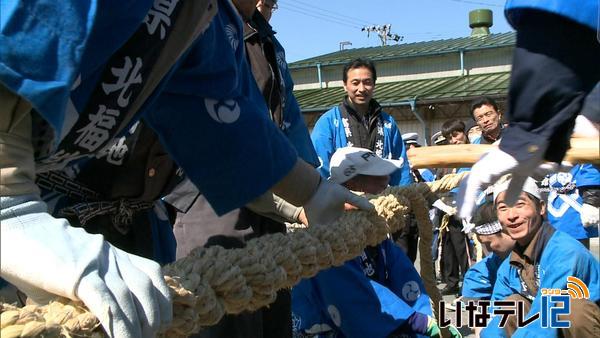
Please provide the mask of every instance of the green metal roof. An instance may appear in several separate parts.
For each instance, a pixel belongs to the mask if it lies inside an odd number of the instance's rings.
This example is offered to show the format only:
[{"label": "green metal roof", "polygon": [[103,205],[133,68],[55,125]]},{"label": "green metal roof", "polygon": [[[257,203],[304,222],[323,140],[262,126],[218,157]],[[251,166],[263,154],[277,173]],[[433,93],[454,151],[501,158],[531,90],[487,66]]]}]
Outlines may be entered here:
[{"label": "green metal roof", "polygon": [[[424,103],[468,99],[484,95],[494,96],[507,94],[509,82],[510,72],[484,74],[417,80],[382,83],[376,85],[375,97],[382,106],[400,105],[416,98],[417,102]],[[340,103],[345,94],[343,87],[335,87],[331,88],[299,90],[293,92],[303,112],[318,111],[325,111]]]},{"label": "green metal roof", "polygon": [[513,31],[505,33],[491,34],[486,36],[468,37],[440,40],[436,40],[387,46],[383,46],[362,48],[349,49],[294,62],[288,65],[291,69],[295,68],[314,67],[319,62],[322,66],[340,64],[344,64],[358,57],[370,59],[376,61],[399,58],[441,54],[455,52],[462,50],[466,51],[515,45],[516,35]]}]

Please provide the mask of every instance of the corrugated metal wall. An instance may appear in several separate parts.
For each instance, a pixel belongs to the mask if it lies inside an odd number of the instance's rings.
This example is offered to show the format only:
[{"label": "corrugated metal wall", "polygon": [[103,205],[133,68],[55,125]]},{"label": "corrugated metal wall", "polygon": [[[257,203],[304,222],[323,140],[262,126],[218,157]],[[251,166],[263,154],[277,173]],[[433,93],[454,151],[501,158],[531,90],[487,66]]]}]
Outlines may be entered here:
[{"label": "corrugated metal wall", "polygon": [[[419,78],[434,78],[460,75],[460,52],[447,54],[404,58],[376,62],[378,77],[380,82],[412,80]],[[496,68],[501,67],[510,67],[512,60],[513,46],[486,50],[466,51],[464,57],[465,75],[504,71]],[[309,68],[292,69],[291,73],[297,89],[319,88],[318,83],[317,66]],[[343,65],[321,67],[323,87],[341,86]]]}]

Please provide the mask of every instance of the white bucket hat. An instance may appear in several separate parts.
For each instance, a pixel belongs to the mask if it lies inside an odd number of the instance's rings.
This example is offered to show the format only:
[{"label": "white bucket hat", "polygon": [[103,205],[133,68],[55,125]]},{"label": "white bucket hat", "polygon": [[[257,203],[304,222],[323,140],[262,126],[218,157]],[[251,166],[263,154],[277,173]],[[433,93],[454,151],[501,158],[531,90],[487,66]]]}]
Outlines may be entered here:
[{"label": "white bucket hat", "polygon": [[329,180],[335,183],[341,184],[358,175],[381,176],[389,175],[403,166],[403,159],[396,160],[384,159],[378,156],[372,151],[367,149],[354,147],[345,147],[343,148],[338,148],[331,158],[330,163],[330,175]]}]

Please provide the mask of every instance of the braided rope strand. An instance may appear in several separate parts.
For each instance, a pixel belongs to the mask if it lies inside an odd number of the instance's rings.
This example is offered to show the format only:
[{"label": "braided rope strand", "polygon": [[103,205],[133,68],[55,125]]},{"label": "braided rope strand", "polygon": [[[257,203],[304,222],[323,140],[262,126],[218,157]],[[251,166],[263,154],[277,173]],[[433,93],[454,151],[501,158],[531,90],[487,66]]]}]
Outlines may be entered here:
[{"label": "braided rope strand", "polygon": [[[325,226],[315,226],[288,234],[273,234],[250,240],[243,249],[226,249],[217,246],[195,249],[186,257],[164,267],[163,272],[173,298],[173,321],[170,328],[163,335],[169,337],[184,337],[205,327],[216,324],[226,313],[235,314],[244,311],[254,311],[273,302],[279,289],[292,287],[302,278],[310,278],[322,270],[335,266],[360,255],[365,246],[379,244],[390,234],[403,228],[405,216],[410,212],[415,214],[421,238],[419,247],[421,260],[421,274],[427,292],[435,305],[441,298],[435,282],[430,249],[433,227],[429,218],[425,197],[433,193],[449,190],[457,186],[464,175],[448,175],[439,182],[415,184],[407,187],[389,187],[382,194],[375,196],[366,195],[375,206],[376,212],[354,211],[346,212],[335,223]],[[30,337],[42,335],[49,337],[69,336],[100,337],[103,333],[98,321],[81,303],[68,300],[59,300],[44,306],[30,305],[20,309],[6,304],[1,305],[1,337]],[[437,306],[433,308],[437,316]]]}]

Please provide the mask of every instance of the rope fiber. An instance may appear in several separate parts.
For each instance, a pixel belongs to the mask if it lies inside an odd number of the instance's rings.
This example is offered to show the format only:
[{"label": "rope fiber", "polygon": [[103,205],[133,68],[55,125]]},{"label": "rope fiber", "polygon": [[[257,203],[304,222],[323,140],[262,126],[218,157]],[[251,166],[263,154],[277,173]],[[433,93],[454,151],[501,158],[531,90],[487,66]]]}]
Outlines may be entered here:
[{"label": "rope fiber", "polygon": [[[267,235],[249,241],[243,249],[227,249],[217,246],[195,249],[186,257],[163,267],[166,283],[170,288],[173,301],[173,321],[170,328],[161,336],[170,337],[185,337],[207,326],[214,325],[226,314],[235,314],[245,311],[254,311],[273,302],[279,289],[293,287],[303,278],[310,278],[320,271],[333,266],[340,266],[346,261],[360,255],[366,246],[375,245],[386,239],[388,235],[403,228],[405,216],[410,212],[414,214],[418,225],[420,240],[419,246],[421,274],[427,292],[432,301],[434,313],[438,318],[438,306],[441,296],[436,286],[431,254],[432,231],[433,227],[428,212],[429,206],[427,202],[436,193],[446,192],[457,186],[466,173],[447,175],[440,180],[430,183],[419,183],[404,187],[389,187],[378,195],[365,195],[375,207],[376,212],[356,210],[345,212],[335,223],[325,226],[313,226],[306,229],[298,229],[286,235],[280,233]],[[43,306],[29,305],[22,308],[7,304],[0,304],[1,326],[0,336],[4,338],[19,337],[103,337],[104,333],[95,316],[88,311],[82,303],[64,299],[59,299]]]}]

